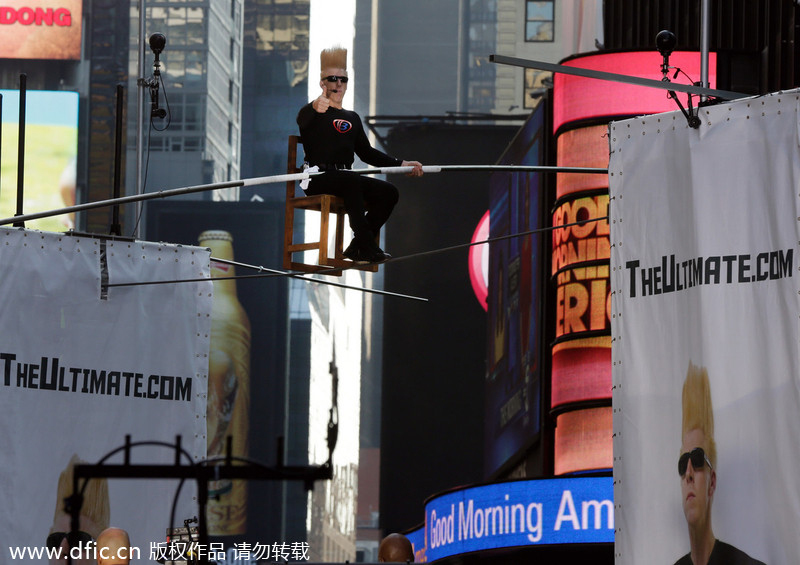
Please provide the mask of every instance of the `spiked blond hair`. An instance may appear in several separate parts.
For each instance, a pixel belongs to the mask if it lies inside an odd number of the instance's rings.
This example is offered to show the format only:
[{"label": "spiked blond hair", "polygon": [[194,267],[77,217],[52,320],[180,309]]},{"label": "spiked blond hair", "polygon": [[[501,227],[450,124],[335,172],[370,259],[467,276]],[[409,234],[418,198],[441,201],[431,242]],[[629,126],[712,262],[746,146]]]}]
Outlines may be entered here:
[{"label": "spiked blond hair", "polygon": [[[88,532],[96,538],[100,532],[108,527],[110,516],[110,505],[107,479],[92,478],[87,485],[81,510],[81,514],[87,517],[99,526],[98,532]],[[60,513],[64,512],[64,499],[72,494],[74,470],[75,465],[85,463],[75,453],[71,458],[67,466],[61,473],[58,480],[57,495],[54,518],[58,517]]]},{"label": "spiked blond hair", "polygon": [[321,72],[325,69],[334,68],[347,70],[347,49],[339,46],[334,46],[321,51],[320,58],[320,65]]},{"label": "spiked blond hair", "polygon": [[690,361],[682,392],[682,407],[683,411],[682,424],[682,436],[694,429],[699,429],[704,433],[705,441],[704,449],[711,464],[716,468],[717,454],[714,436],[714,420],[710,386],[707,369],[693,364]]}]

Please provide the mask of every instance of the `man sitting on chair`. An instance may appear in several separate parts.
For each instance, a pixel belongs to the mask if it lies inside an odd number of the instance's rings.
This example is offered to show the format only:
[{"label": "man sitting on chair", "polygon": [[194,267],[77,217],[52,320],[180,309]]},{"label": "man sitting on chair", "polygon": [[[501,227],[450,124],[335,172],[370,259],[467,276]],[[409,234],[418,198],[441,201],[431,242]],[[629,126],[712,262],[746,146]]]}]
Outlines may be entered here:
[{"label": "man sitting on chair", "polygon": [[371,146],[358,113],[342,109],[342,101],[347,89],[347,50],[339,46],[321,51],[321,95],[300,109],[297,120],[309,170],[325,172],[301,184],[307,195],[330,194],[343,198],[354,237],[353,242],[343,251],[346,257],[358,263],[379,263],[391,258],[375,242],[380,229],[389,217],[399,197],[398,190],[389,182],[351,172],[355,154],[364,162],[377,167],[400,166],[413,166],[410,176],[421,176],[423,172],[421,162],[396,159]]}]

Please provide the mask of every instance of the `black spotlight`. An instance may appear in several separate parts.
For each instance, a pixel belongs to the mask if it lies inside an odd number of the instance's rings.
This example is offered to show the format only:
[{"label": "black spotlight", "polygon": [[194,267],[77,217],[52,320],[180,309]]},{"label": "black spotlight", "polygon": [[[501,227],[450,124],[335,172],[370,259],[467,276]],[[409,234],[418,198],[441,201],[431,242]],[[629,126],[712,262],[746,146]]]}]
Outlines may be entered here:
[{"label": "black spotlight", "polygon": [[[668,57],[673,51],[677,43],[677,39],[674,33],[668,30],[661,30],[656,37],[656,47],[663,57]],[[151,39],[151,48],[152,46],[152,37]]]},{"label": "black spotlight", "polygon": [[166,36],[162,33],[153,33],[149,38],[149,45],[154,54],[156,59],[157,59],[165,47],[166,43]]},{"label": "black spotlight", "polygon": [[668,30],[661,30],[656,37],[656,45],[658,50],[662,56],[662,63],[661,67],[662,77],[662,81],[668,82],[669,64],[669,56],[673,51],[677,43],[677,39],[674,33]]}]

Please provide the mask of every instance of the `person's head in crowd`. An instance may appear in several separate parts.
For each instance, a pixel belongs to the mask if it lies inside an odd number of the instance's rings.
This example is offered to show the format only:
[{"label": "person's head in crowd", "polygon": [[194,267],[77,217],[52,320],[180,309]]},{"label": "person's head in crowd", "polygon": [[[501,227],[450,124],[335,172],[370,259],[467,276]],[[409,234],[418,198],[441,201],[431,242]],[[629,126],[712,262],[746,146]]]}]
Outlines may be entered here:
[{"label": "person's head in crowd", "polygon": [[414,555],[413,546],[406,536],[398,533],[392,533],[383,538],[379,546],[378,557],[378,562],[414,562]]},{"label": "person's head in crowd", "polygon": [[97,565],[128,565],[130,562],[130,540],[126,531],[120,528],[111,527],[102,531],[97,539]]}]

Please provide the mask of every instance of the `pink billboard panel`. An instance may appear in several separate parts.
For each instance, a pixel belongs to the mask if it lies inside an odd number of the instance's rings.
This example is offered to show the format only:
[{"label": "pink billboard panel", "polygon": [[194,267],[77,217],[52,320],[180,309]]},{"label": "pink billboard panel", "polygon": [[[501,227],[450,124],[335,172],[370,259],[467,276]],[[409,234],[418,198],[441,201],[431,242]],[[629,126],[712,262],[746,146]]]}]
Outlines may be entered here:
[{"label": "pink billboard panel", "polygon": [[[614,118],[648,114],[677,110],[677,106],[664,90],[655,88],[557,73],[554,77],[554,104],[553,131],[557,132],[565,124],[600,118],[607,122]],[[656,50],[644,52],[603,53],[577,57],[564,61],[562,65],[656,80],[661,80],[662,57]],[[670,71],[668,77],[676,83],[687,84],[700,80],[700,52],[675,52],[669,57]],[[709,81],[711,89],[716,87],[716,53],[709,53]],[[687,105],[686,95],[677,93],[683,105]]]}]

